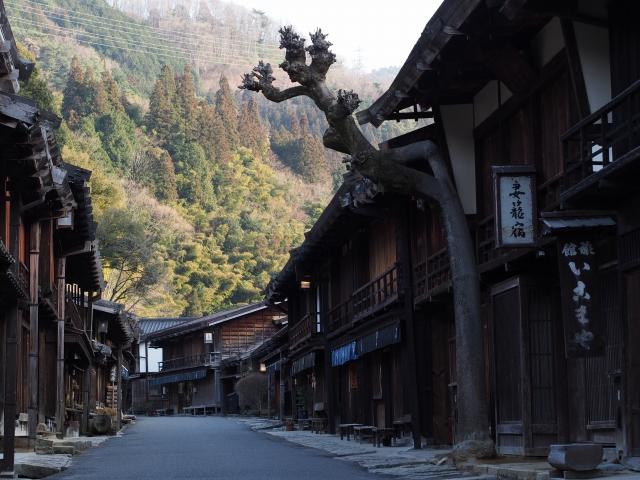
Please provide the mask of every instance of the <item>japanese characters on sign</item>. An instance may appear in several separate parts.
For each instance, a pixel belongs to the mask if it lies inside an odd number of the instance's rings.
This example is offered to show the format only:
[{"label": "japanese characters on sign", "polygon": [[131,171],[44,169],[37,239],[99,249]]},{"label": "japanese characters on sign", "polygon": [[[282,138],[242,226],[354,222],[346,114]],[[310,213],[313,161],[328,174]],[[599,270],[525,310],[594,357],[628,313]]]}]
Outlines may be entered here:
[{"label": "japanese characters on sign", "polygon": [[496,205],[496,246],[506,246],[510,247],[531,246],[536,243],[536,225],[537,219],[535,201],[535,170],[527,166],[505,166],[501,167],[493,167]]},{"label": "japanese characters on sign", "polygon": [[597,263],[596,252],[593,240],[571,236],[559,238],[558,242],[561,286],[565,336],[565,346],[567,357],[577,357],[595,355],[601,352],[602,340],[599,334],[599,306],[597,302]]}]

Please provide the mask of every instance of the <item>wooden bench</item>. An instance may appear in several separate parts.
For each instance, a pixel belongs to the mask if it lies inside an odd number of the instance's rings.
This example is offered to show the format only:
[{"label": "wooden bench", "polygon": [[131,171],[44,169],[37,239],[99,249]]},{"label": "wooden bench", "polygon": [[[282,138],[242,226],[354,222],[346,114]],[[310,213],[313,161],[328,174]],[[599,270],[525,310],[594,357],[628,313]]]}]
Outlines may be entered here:
[{"label": "wooden bench", "polygon": [[155,411],[157,416],[166,416],[167,414],[167,410],[165,409],[156,409]]},{"label": "wooden bench", "polygon": [[350,437],[354,432],[354,427],[358,427],[363,425],[362,424],[356,423],[348,423],[344,424],[339,424],[338,426],[341,440],[343,440],[345,435],[347,436],[347,440],[350,441]]},{"label": "wooden bench", "polygon": [[407,431],[411,431],[411,414],[402,417],[393,421],[393,427],[395,431],[395,438],[399,439],[403,437],[404,433]]},{"label": "wooden bench", "polygon": [[298,419],[298,428],[301,430],[311,430],[312,426],[312,419],[308,418],[304,418],[302,419]]},{"label": "wooden bench", "polygon": [[354,435],[355,439],[361,442],[368,439],[373,439],[376,427],[369,425],[362,425],[353,427]]},{"label": "wooden bench", "polygon": [[183,414],[187,415],[193,415],[194,413],[194,407],[190,406],[188,407],[183,407]]},{"label": "wooden bench", "polygon": [[324,417],[317,417],[311,419],[312,427],[313,432],[316,433],[326,433],[328,424],[328,419]]},{"label": "wooden bench", "polygon": [[379,427],[374,429],[373,436],[373,442],[376,447],[381,447],[384,442],[387,441],[389,442],[389,445],[391,445],[394,438],[395,438],[396,432],[394,428],[381,428]]}]

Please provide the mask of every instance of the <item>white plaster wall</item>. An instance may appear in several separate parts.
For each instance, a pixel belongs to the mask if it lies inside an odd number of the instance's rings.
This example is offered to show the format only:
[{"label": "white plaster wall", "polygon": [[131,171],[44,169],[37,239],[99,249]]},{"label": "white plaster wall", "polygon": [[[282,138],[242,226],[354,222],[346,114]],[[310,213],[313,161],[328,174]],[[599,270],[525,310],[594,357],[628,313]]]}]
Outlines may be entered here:
[{"label": "white plaster wall", "polygon": [[608,29],[578,22],[574,22],[574,26],[581,66],[583,71],[591,113],[596,111],[611,100],[611,81],[610,70],[609,37]]},{"label": "white plaster wall", "polygon": [[492,80],[487,83],[475,96],[473,100],[473,111],[475,126],[478,125],[488,118],[499,106],[498,81]]},{"label": "white plaster wall", "polygon": [[485,120],[512,96],[512,92],[503,83],[492,80],[487,83],[474,97],[473,102],[474,125],[477,126]]},{"label": "white plaster wall", "polygon": [[547,64],[564,46],[564,42],[559,18],[555,17],[549,21],[531,41],[531,49],[532,57],[537,67],[540,68]]},{"label": "white plaster wall", "polygon": [[474,127],[474,104],[462,104],[460,105],[441,106],[441,115],[454,176],[456,187],[466,214],[476,214],[475,154],[473,133]]}]

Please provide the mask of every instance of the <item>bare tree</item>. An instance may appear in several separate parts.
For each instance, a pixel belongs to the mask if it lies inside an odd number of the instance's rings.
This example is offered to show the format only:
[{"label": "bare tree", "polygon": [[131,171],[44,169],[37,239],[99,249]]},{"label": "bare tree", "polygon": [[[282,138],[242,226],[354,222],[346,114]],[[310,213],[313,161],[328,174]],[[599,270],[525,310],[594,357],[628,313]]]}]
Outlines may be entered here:
[{"label": "bare tree", "polygon": [[[494,447],[489,435],[488,407],[485,389],[483,330],[481,321],[479,272],[476,264],[472,240],[461,203],[438,146],[429,140],[385,151],[378,150],[365,137],[357,125],[352,115],[361,102],[354,91],[338,90],[337,95],[329,89],[326,83],[326,74],[337,57],[330,51],[331,43],[320,29],[310,35],[311,45],[305,48],[305,41],[289,26],[280,29],[280,48],[286,50],[285,61],[279,65],[288,75],[291,81],[298,85],[282,90],[273,85],[274,79],[271,65],[260,61],[250,74],[245,74],[239,88],[262,93],[268,99],[277,103],[299,96],[308,96],[324,112],[329,126],[322,139],[326,147],[349,155],[346,160],[348,172],[345,176],[345,182],[354,182],[363,177],[375,183],[378,191],[416,195],[439,203],[447,238],[454,297],[456,336],[458,419],[456,432],[457,442],[455,453],[458,457],[494,455]],[[425,161],[428,173],[407,166],[410,162]],[[307,53],[312,58],[307,65]]]}]

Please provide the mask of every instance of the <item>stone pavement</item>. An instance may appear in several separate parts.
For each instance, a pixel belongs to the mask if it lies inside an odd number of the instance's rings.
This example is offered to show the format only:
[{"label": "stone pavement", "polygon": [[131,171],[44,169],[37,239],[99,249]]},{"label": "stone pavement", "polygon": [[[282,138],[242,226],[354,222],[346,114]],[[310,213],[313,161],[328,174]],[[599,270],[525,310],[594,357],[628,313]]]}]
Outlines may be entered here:
[{"label": "stone pavement", "polygon": [[329,455],[339,460],[356,464],[372,473],[415,480],[451,480],[455,479],[474,480],[488,480],[497,478],[491,475],[479,475],[469,472],[462,472],[449,462],[447,456],[449,449],[431,449],[415,450],[411,447],[405,446],[379,448],[367,443],[360,443],[354,440],[340,440],[339,436],[324,434],[315,434],[309,431],[285,431],[281,426],[280,422],[263,419],[250,419],[239,419],[240,422],[247,424],[250,428],[288,441],[300,445],[325,451]]},{"label": "stone pavement", "polygon": [[[450,451],[446,449],[429,449],[415,450],[410,447],[383,447],[377,448],[367,443],[359,443],[355,441],[340,440],[339,435],[315,434],[309,431],[285,431],[280,421],[258,418],[238,419],[252,429],[264,432],[275,437],[281,438],[296,444],[325,451],[329,455],[341,460],[355,463],[373,473],[415,480],[426,479],[432,480],[441,479],[484,479],[549,480],[552,467],[544,460],[528,460],[521,461],[504,457],[486,461],[460,463],[455,467],[448,456]],[[640,473],[632,472],[617,464],[602,464],[601,475],[596,478],[611,480],[640,480]]]},{"label": "stone pavement", "polygon": [[[46,438],[39,438],[36,442],[35,452],[27,451],[16,451],[14,473],[22,479],[40,479],[66,470],[72,464],[72,457],[90,448],[98,446],[113,436],[95,436],[93,437],[66,437],[60,440],[54,437]],[[122,436],[121,430],[116,436]]]}]

